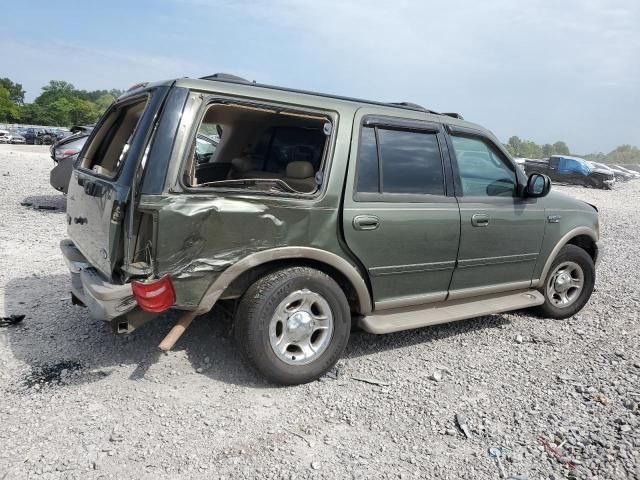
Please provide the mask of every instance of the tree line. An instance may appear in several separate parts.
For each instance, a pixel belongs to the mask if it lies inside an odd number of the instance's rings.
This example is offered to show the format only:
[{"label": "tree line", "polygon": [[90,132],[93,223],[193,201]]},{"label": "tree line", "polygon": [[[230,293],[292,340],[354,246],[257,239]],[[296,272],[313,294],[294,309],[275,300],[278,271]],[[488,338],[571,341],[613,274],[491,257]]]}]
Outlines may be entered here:
[{"label": "tree line", "polygon": [[39,125],[70,127],[69,126],[95,123],[108,107],[123,91],[118,89],[89,91],[76,89],[74,85],[66,81],[54,80],[42,88],[42,93],[31,103],[24,103],[25,91],[21,84],[14,82],[8,78],[0,78],[0,123],[17,123]]},{"label": "tree line", "polygon": [[511,155],[517,158],[527,158],[538,159],[547,158],[553,155],[572,155],[583,158],[587,160],[601,163],[620,164],[640,164],[640,148],[630,145],[620,145],[608,153],[572,154],[566,143],[562,141],[558,141],[552,144],[545,144],[541,145],[529,140],[523,140],[516,136],[509,137],[508,143],[504,145]]}]

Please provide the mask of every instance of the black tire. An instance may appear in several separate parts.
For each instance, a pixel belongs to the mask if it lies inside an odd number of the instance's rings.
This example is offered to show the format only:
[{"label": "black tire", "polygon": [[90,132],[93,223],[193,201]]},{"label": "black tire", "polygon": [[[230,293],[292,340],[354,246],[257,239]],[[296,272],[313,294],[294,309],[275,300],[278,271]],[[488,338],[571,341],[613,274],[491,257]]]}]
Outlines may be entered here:
[{"label": "black tire", "polygon": [[[571,317],[581,310],[588,301],[592,293],[595,282],[595,268],[594,263],[590,255],[583,249],[574,245],[568,244],[561,249],[551,266],[542,286],[539,290],[545,298],[545,303],[534,309],[540,316],[557,319],[563,319]],[[584,278],[582,290],[579,293],[578,297],[570,304],[565,307],[557,307],[551,300],[548,293],[548,285],[554,272],[558,266],[567,262],[572,262],[578,265],[582,270]]]},{"label": "black tire", "polygon": [[[236,314],[234,329],[235,340],[245,359],[258,371],[272,382],[289,385],[305,383],[315,380],[332,368],[341,356],[347,344],[351,327],[351,313],[347,299],[342,289],[332,278],[320,271],[306,267],[292,267],[269,273],[254,283],[245,293],[241,299]],[[301,365],[293,365],[286,363],[277,356],[270,343],[269,326],[276,309],[287,296],[302,289],[307,289],[320,295],[328,304],[333,317],[333,331],[325,350],[309,363]]]}]

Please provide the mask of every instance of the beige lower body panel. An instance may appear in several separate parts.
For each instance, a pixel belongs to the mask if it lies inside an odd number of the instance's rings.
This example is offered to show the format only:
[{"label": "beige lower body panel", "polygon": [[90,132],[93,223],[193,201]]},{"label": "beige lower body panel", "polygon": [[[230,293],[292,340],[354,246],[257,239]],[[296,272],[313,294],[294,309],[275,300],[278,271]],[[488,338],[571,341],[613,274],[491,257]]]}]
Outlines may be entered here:
[{"label": "beige lower body panel", "polygon": [[522,291],[498,293],[477,297],[447,301],[418,306],[383,311],[363,317],[359,322],[360,327],[369,333],[378,334],[390,333],[394,332],[461,320],[541,305],[545,302],[543,295],[535,290],[526,290]]}]

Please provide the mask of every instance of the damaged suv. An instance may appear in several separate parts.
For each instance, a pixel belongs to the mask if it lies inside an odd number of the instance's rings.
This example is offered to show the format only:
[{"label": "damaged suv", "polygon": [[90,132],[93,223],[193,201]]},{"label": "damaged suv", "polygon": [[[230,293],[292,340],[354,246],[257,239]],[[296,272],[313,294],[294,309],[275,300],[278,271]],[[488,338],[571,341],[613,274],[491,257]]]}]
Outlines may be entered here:
[{"label": "damaged suv", "polygon": [[184,312],[159,346],[169,350],[195,317],[226,301],[235,310],[234,333],[240,350],[256,369],[276,383],[293,384],[315,380],[333,366],[346,346],[353,323],[368,332],[380,334],[530,307],[547,317],[566,318],[581,310],[593,292],[600,225],[595,207],[553,191],[545,174],[525,176],[492,133],[453,114],[439,114],[414,104],[373,102],[251,83],[233,76],[221,75],[138,85],[116,101],[102,117],[81,151],[69,185],[67,215],[69,238],[60,244],[71,273],[73,302],[87,306],[92,315],[111,323],[116,333],[129,333],[170,308]]}]

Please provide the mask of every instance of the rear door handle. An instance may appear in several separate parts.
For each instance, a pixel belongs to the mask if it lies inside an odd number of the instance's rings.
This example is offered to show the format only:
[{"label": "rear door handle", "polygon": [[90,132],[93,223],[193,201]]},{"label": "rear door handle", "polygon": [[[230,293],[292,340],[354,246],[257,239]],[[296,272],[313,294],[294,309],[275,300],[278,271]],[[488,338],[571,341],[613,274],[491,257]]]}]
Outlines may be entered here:
[{"label": "rear door handle", "polygon": [[474,214],[471,218],[471,222],[474,227],[485,227],[489,225],[489,216],[486,214]]},{"label": "rear door handle", "polygon": [[377,216],[373,215],[359,215],[353,218],[353,225],[354,229],[366,231],[367,230],[374,230],[378,228],[380,224],[380,220]]}]

